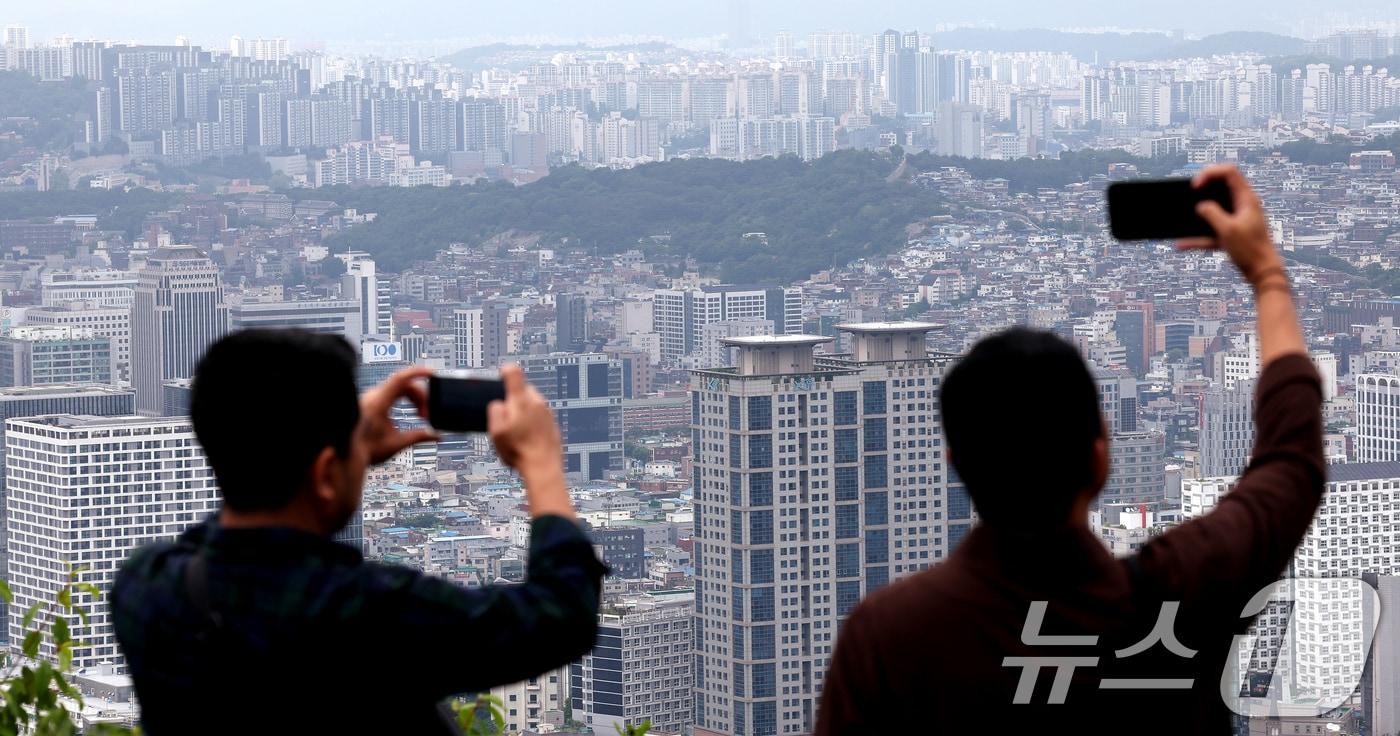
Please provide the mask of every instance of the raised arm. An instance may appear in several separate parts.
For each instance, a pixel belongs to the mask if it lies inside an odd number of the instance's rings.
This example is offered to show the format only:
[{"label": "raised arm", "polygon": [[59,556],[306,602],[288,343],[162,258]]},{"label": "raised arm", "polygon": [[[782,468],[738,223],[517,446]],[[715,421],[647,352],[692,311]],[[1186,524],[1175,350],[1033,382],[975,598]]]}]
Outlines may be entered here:
[{"label": "raised arm", "polygon": [[592,545],[577,523],[563,474],[560,432],[546,400],[526,382],[519,366],[507,365],[501,371],[507,398],[489,405],[488,429],[502,461],[521,473],[532,523],[526,583],[518,585],[494,585],[472,590],[400,567],[377,567],[370,582],[380,588],[376,595],[387,631],[410,635],[422,643],[418,649],[420,679],[410,679],[405,686],[420,688],[437,696],[477,690],[521,680],[574,661],[594,646],[604,565],[598,561]]},{"label": "raised arm", "polygon": [[1207,168],[1195,179],[1198,186],[1215,179],[1227,181],[1233,196],[1233,213],[1214,203],[1203,203],[1198,210],[1216,232],[1215,238],[1182,242],[1181,249],[1224,249],[1256,294],[1262,371],[1257,387],[1254,416],[1256,435],[1250,462],[1234,489],[1221,500],[1214,511],[1166,533],[1144,547],[1138,559],[1145,580],[1161,598],[1182,600],[1183,610],[1210,617],[1220,614],[1237,616],[1243,602],[1282,573],[1312,520],[1325,488],[1325,466],[1322,447],[1321,383],[1309,358],[1294,308],[1286,270],[1269,236],[1267,222],[1259,200],[1239,171],[1230,165]]}]

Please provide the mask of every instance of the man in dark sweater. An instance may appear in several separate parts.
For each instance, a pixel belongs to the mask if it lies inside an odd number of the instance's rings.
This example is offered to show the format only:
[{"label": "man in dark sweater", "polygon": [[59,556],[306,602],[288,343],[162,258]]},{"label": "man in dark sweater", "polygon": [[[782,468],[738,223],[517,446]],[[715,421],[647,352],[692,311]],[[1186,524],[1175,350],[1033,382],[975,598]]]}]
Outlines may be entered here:
[{"label": "man in dark sweater", "polygon": [[521,474],[532,524],[526,583],[467,589],[405,567],[364,562],[358,550],[332,541],[359,504],[367,465],[382,463],[415,443],[435,439],[431,431],[396,429],[389,410],[399,399],[409,399],[426,416],[425,369],[407,368],[357,399],[355,376],[356,355],[342,338],[294,330],[249,330],[228,336],[209,349],[194,376],[192,422],[224,496],[220,513],[183,534],[177,542],[141,548],[122,566],[112,592],[113,623],[141,704],[146,734],[420,734],[453,732],[443,698],[525,679],[572,661],[593,647],[603,567],[578,525],[563,477],[560,434],[547,403],[514,365],[502,370],[507,397],[490,405],[489,430],[501,459]]},{"label": "man in dark sweater", "polygon": [[1087,526],[1087,510],[1108,476],[1109,452],[1094,382],[1073,347],[1049,334],[1018,328],[981,341],[947,376],[940,393],[949,462],[965,482],[981,520],[945,563],[869,595],[844,623],[825,683],[817,734],[948,733],[1226,733],[1231,723],[1220,685],[1233,639],[1251,623],[1242,610],[1256,593],[1277,580],[1310,524],[1324,490],[1320,380],[1306,353],[1283,262],[1273,246],[1259,199],[1234,167],[1211,167],[1198,175],[1196,185],[1223,179],[1233,192],[1232,213],[1210,202],[1198,208],[1216,237],[1182,242],[1181,249],[1223,249],[1255,291],[1262,370],[1257,386],[1253,456],[1235,488],[1209,513],[1154,538],[1130,559],[1114,559]]}]

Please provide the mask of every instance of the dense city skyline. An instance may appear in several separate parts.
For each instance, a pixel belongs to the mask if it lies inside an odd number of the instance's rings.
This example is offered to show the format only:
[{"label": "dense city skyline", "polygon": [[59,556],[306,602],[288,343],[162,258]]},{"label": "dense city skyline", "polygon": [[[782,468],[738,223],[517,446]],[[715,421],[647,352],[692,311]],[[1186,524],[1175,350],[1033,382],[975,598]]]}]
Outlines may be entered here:
[{"label": "dense city skyline", "polygon": [[[1286,576],[1371,577],[1386,596],[1400,597],[1400,422],[1400,44],[1400,25],[1339,19],[1304,39],[1237,34],[1206,46],[1167,36],[1137,57],[1120,37],[1090,35],[1054,49],[942,48],[935,13],[908,1],[879,7],[751,2],[747,44],[724,44],[733,23],[686,3],[662,20],[653,4],[624,4],[632,12],[562,13],[556,5],[468,7],[484,21],[459,32],[442,3],[409,0],[374,31],[414,42],[408,31],[611,38],[630,33],[710,39],[699,48],[625,42],[614,48],[497,48],[451,59],[394,50],[363,30],[365,13],[250,4],[194,11],[160,0],[129,21],[79,3],[0,16],[0,480],[4,479],[0,569],[17,599],[0,632],[11,653],[24,653],[22,608],[57,594],[54,566],[92,564],[81,579],[106,592],[122,559],[141,545],[168,540],[217,506],[220,490],[190,423],[194,368],[210,343],[241,329],[291,327],[345,339],[363,392],[404,368],[483,369],[514,361],[558,417],[560,466],[583,532],[606,565],[597,646],[580,660],[498,688],[509,732],[545,727],[595,735],[651,718],[656,736],[769,736],[812,733],[840,627],[866,596],[945,562],[981,522],[970,491],[949,460],[938,392],[969,348],[1014,324],[1051,332],[1086,363],[1104,426],[1107,480],[1080,520],[1108,554],[1126,556],[1217,506],[1251,459],[1257,391],[1267,369],[1251,287],[1225,257],[1110,238],[1104,189],[1113,182],[1194,175],[1215,162],[1240,166],[1270,215],[1260,227],[1281,250],[1323,404],[1327,499]],[[361,505],[336,538],[375,559],[470,588],[525,581],[533,523],[524,486],[484,434],[453,433],[402,450],[368,472]],[[1311,640],[1281,699],[1345,698],[1350,707],[1321,719],[1345,733],[1400,733],[1400,617],[1385,620],[1362,687],[1347,678],[1365,657],[1315,622],[1291,634],[1285,609],[1267,610],[1247,673],[1254,679],[1295,663],[1294,644]],[[1290,32],[1316,9],[1301,2],[1250,2],[1213,14],[1201,0],[1125,20],[1119,5],[1095,0],[1070,7],[1014,5],[1025,25],[1154,25],[1197,9],[1192,35],[1243,27]],[[141,709],[104,600],[82,593],[94,621],[72,624],[92,719],[131,724]],[[406,428],[426,424],[405,402],[386,412]],[[59,662],[47,643],[32,656]],[[1028,455],[1008,441],[1008,462]]]},{"label": "dense city skyline", "polygon": [[[79,38],[100,37],[166,43],[180,35],[209,46],[225,41],[229,35],[267,35],[290,38],[299,46],[327,43],[384,42],[437,47],[450,38],[476,44],[503,40],[565,42],[634,37],[711,42],[742,27],[751,39],[765,39],[782,30],[803,34],[814,31],[847,29],[872,34],[886,27],[939,27],[981,26],[1015,30],[1031,28],[1182,31],[1195,35],[1247,30],[1302,35],[1324,32],[1334,26],[1400,21],[1385,0],[1360,0],[1334,12],[1300,0],[1250,0],[1224,5],[1201,0],[1142,6],[1096,0],[1048,4],[1020,0],[973,7],[951,6],[934,9],[913,0],[893,0],[857,5],[829,0],[728,0],[718,13],[715,4],[690,0],[661,3],[639,0],[608,3],[607,12],[578,13],[575,5],[558,1],[516,4],[456,3],[445,0],[408,0],[389,15],[367,7],[357,13],[353,3],[312,3],[289,6],[269,0],[250,0],[236,4],[147,0],[143,13],[129,13],[125,6],[91,0],[66,0],[57,4],[20,6],[8,10],[5,21],[31,26],[38,38],[68,34]],[[746,5],[747,24],[736,22],[735,2]],[[362,21],[367,15],[377,18],[370,26]]]}]

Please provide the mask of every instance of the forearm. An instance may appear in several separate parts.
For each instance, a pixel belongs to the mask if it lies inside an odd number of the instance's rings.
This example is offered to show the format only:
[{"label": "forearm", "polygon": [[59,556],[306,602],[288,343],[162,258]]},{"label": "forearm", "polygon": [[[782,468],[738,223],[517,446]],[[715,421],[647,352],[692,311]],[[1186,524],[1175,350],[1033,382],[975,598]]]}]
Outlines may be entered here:
[{"label": "forearm", "polygon": [[528,512],[532,518],[548,515],[554,515],[573,521],[576,517],[560,463],[556,460],[552,462],[541,462],[521,469],[520,473],[525,486]]},{"label": "forearm", "polygon": [[1306,344],[1296,313],[1287,279],[1281,267],[1275,272],[1265,275],[1254,285],[1256,302],[1261,367],[1268,365],[1281,356],[1295,353],[1306,354]]}]

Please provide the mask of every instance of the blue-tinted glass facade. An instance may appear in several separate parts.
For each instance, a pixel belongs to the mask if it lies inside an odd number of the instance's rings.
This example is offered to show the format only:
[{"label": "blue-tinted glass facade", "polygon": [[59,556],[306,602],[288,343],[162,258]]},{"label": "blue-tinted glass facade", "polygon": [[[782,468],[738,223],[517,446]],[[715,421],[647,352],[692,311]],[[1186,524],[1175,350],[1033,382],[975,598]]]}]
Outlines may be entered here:
[{"label": "blue-tinted glass facade", "polygon": [[859,504],[844,504],[835,506],[835,539],[846,539],[859,538]]},{"label": "blue-tinted glass facade", "polygon": [[753,431],[772,430],[772,399],[768,396],[749,397],[748,403],[749,407],[748,428]]},{"label": "blue-tinted glass facade", "polygon": [[773,484],[771,472],[762,472],[749,474],[749,506],[762,506],[771,505],[773,501]]},{"label": "blue-tinted glass facade", "polygon": [[840,391],[834,392],[833,401],[834,424],[839,425],[853,425],[857,423],[858,411],[857,393],[853,391]]},{"label": "blue-tinted glass facade", "polygon": [[835,429],[834,434],[834,449],[835,453],[834,460],[838,463],[854,463],[858,458],[857,429]]},{"label": "blue-tinted glass facade", "polygon": [[749,463],[748,467],[756,469],[761,468],[768,468],[772,466],[772,436],[767,434],[749,436]]},{"label": "blue-tinted glass facade", "polygon": [[865,562],[868,564],[888,562],[889,558],[888,529],[872,529],[865,532]]},{"label": "blue-tinted glass facade", "polygon": [[836,501],[853,501],[858,499],[859,493],[859,468],[853,467],[839,467],[834,469],[834,488]]},{"label": "blue-tinted glass facade", "polygon": [[864,487],[868,489],[873,488],[887,488],[887,455],[869,455],[865,457],[864,465],[865,469],[865,480]]},{"label": "blue-tinted glass facade", "polygon": [[864,424],[864,451],[869,452],[884,452],[887,448],[886,420],[882,418],[868,418]]},{"label": "blue-tinted glass facade", "polygon": [[864,414],[881,414],[886,412],[886,383],[882,381],[865,381],[862,386],[864,403]]},{"label": "blue-tinted glass facade", "polygon": [[867,526],[888,524],[888,495],[886,491],[866,492],[864,505],[865,515],[865,522]]}]

